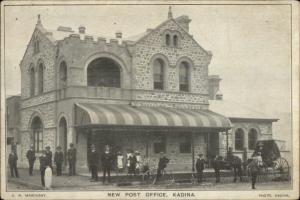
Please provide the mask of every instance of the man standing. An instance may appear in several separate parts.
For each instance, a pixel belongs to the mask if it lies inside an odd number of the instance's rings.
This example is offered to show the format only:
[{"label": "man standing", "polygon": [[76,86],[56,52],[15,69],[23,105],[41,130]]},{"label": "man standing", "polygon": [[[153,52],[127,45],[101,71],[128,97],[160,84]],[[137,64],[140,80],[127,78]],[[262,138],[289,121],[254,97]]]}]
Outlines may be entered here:
[{"label": "man standing", "polygon": [[157,174],[155,179],[154,180],[154,185],[158,180],[159,182],[160,177],[161,177],[164,170],[166,168],[169,161],[169,160],[166,156],[165,158],[164,152],[160,152],[160,158],[158,164]]},{"label": "man standing", "polygon": [[56,165],[56,170],[57,176],[61,176],[62,172],[62,170],[63,156],[64,156],[62,151],[60,150],[62,149],[59,145],[56,149],[55,155],[54,157],[54,161]]},{"label": "man standing", "polygon": [[221,168],[220,164],[221,165],[220,161],[221,163],[220,159],[222,159],[217,155],[216,155],[213,160],[212,163],[212,167],[214,168],[215,172],[216,179],[216,183],[219,183],[220,181],[220,166]]},{"label": "man standing", "polygon": [[200,183],[202,182],[203,177],[203,173],[205,161],[203,158],[203,154],[199,154],[196,162],[197,179],[197,182]]},{"label": "man standing", "polygon": [[89,165],[91,172],[91,182],[98,181],[98,169],[99,159],[99,155],[96,151],[95,145],[93,143],[91,146],[91,149],[89,157]]},{"label": "man standing", "polygon": [[137,159],[134,153],[132,153],[130,154],[128,160],[129,158],[129,163],[128,174],[133,175],[135,176],[136,172],[136,169]]},{"label": "man standing", "polygon": [[51,169],[53,170],[52,165],[52,151],[50,150],[50,146],[46,146],[46,151],[45,151],[47,162]]},{"label": "man standing", "polygon": [[261,166],[262,168],[263,163],[262,161],[261,152],[258,151],[256,154],[253,154],[252,159],[253,159],[251,163],[249,165],[249,169],[250,169],[252,185],[252,189],[256,189],[255,186],[258,174],[259,174],[260,168]]},{"label": "man standing", "polygon": [[69,148],[67,153],[68,153],[69,170],[69,176],[76,175],[76,156],[77,152],[75,147],[74,147],[73,143],[70,143],[70,148]]},{"label": "man standing", "polygon": [[15,177],[14,176],[18,178],[19,178],[19,176],[17,166],[17,162],[18,158],[17,154],[15,150],[12,150],[10,154],[9,153],[9,157],[8,162],[10,167],[11,177]]},{"label": "man standing", "polygon": [[29,164],[29,175],[32,176],[33,174],[33,169],[34,163],[36,159],[34,147],[35,146],[31,145],[29,150],[27,152],[26,156],[28,160]]},{"label": "man standing", "polygon": [[106,173],[108,176],[108,182],[110,182],[110,171],[112,167],[113,162],[113,158],[111,152],[110,153],[110,148],[107,144],[105,147],[105,150],[101,158],[103,170],[103,184],[105,183],[106,177]]}]

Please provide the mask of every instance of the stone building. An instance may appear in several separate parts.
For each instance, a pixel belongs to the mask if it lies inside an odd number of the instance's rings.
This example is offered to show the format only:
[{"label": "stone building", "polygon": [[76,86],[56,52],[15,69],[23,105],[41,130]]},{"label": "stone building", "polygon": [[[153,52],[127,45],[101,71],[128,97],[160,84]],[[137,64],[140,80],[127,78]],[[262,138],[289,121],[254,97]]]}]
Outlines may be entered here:
[{"label": "stone building", "polygon": [[[252,155],[255,148],[256,142],[259,140],[266,140],[273,139],[272,130],[272,123],[279,120],[266,115],[246,106],[239,104],[238,102],[230,101],[223,99],[223,95],[220,89],[220,84],[221,78],[216,75],[209,75],[209,97],[210,95],[209,106],[210,110],[221,114],[229,118],[232,126],[232,128],[229,132],[228,136],[224,135],[225,134],[220,135],[219,140],[223,147],[227,145],[233,149],[234,154],[242,158],[243,158],[243,153],[246,149],[248,159]],[[281,151],[285,151],[285,148],[281,148],[284,144],[284,141],[276,141]]]},{"label": "stone building", "polygon": [[51,30],[44,27],[39,16],[36,26],[22,60],[20,64],[21,73],[20,132],[22,136],[22,149],[21,164],[26,165],[25,154],[30,144],[34,144],[37,154],[48,145],[54,150],[56,146],[61,145],[65,153],[70,143],[74,143],[78,151],[78,169],[87,170],[87,156],[90,144],[95,144],[98,150],[102,153],[104,145],[109,144],[114,152],[121,151],[124,155],[129,151],[140,151],[141,155],[157,161],[160,152],[165,152],[170,159],[168,169],[179,170],[189,170],[193,169],[195,157],[200,152],[207,156],[225,153],[224,138],[232,126],[229,118],[209,110],[209,89],[208,66],[212,57],[211,52],[206,50],[197,43],[189,32],[190,18],[185,15],[175,18],[169,9],[168,18],[154,29],[147,29],[144,33],[124,39],[121,32],[117,32],[114,38],[106,38],[88,35],[85,26],[80,26],[77,32],[69,27],[60,26],[55,30]]}]

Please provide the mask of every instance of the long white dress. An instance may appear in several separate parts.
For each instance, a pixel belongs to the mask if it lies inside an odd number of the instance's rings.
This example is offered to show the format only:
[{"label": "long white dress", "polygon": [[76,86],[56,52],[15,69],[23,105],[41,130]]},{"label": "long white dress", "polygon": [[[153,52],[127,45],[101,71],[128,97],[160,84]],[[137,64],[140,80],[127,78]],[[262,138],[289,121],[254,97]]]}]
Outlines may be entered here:
[{"label": "long white dress", "polygon": [[52,170],[48,165],[47,168],[45,170],[45,188],[47,189],[51,189],[52,183]]}]

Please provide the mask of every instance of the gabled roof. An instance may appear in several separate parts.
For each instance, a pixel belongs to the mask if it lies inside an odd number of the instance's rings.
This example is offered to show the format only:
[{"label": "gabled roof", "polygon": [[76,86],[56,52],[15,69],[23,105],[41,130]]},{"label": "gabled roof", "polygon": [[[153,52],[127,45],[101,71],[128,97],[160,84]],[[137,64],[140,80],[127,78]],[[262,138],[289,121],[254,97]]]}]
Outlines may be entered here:
[{"label": "gabled roof", "polygon": [[137,43],[149,35],[153,32],[167,23],[171,21],[172,21],[184,32],[189,36],[189,38],[193,40],[202,50],[208,54],[210,54],[210,52],[205,50],[185,29],[176,21],[182,18],[186,18],[186,15],[182,15],[174,19],[175,18],[168,18],[168,19],[164,21],[156,27],[150,30],[151,31],[146,31],[136,35],[129,37],[123,40],[127,40],[132,41],[135,43]]},{"label": "gabled roof", "polygon": [[274,121],[278,121],[278,119],[270,117],[263,113],[256,111],[253,109],[235,102],[226,100],[209,100],[209,109],[213,111],[221,114],[231,119],[246,119],[261,120]]}]

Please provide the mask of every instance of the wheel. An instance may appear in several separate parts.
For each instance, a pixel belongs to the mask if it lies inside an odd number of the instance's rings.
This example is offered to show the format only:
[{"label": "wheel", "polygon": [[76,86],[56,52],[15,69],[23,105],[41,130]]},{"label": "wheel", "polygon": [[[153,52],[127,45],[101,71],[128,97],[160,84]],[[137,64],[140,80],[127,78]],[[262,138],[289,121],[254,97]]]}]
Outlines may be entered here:
[{"label": "wheel", "polygon": [[289,176],[290,174],[289,173],[290,167],[286,159],[285,159],[281,157],[279,158],[274,161],[273,160],[273,165],[272,167],[274,171],[277,175],[275,179],[276,180],[289,180],[290,176]]}]

